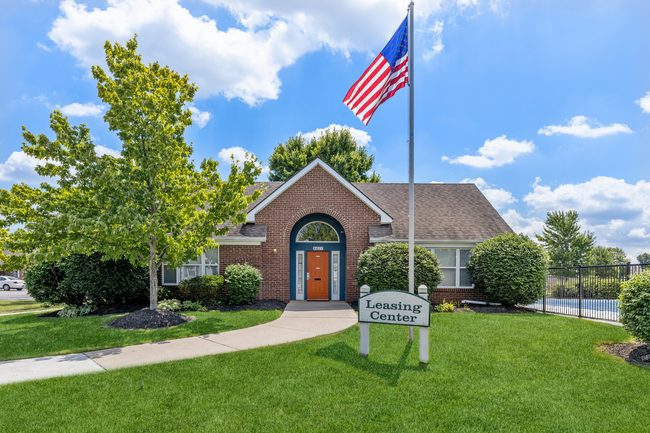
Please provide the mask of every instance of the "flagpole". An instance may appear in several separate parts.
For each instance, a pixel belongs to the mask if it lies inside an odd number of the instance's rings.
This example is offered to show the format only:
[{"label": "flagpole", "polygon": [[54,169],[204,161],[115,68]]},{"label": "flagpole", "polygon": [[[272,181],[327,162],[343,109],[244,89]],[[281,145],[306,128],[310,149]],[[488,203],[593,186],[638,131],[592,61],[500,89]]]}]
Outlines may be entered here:
[{"label": "flagpole", "polygon": [[[412,0],[409,6],[408,37],[408,72],[409,94],[409,209],[408,213],[409,217],[409,232],[408,236],[409,260],[409,293],[415,293],[414,270],[414,56],[414,3]],[[409,341],[413,341],[413,326],[409,327]]]}]

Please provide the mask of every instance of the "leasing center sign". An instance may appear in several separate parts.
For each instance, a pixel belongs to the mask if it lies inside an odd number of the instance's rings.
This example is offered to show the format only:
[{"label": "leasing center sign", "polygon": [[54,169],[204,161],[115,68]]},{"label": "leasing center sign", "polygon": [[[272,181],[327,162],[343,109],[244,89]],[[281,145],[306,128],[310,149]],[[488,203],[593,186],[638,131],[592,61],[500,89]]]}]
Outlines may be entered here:
[{"label": "leasing center sign", "polygon": [[417,295],[402,291],[378,291],[363,296],[359,298],[359,322],[372,323],[427,327],[430,325],[430,319],[431,305],[429,301]]}]

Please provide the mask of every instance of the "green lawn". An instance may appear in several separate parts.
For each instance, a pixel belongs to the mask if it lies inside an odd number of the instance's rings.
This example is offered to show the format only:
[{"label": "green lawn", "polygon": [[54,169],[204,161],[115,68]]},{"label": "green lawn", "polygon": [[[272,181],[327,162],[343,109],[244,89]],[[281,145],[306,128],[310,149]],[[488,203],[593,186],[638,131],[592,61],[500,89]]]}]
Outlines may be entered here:
[{"label": "green lawn", "polygon": [[623,341],[629,337],[622,328],[569,318],[538,314],[490,315],[468,314],[433,314],[431,324],[431,361],[427,367],[418,365],[418,342],[407,344],[407,328],[384,325],[370,325],[371,351],[368,359],[358,356],[359,329],[355,327],[338,334],[286,345],[88,375],[2,386],[0,393],[0,431],[86,431],[101,432],[145,431],[149,432],[180,431],[279,431],[318,432],[353,431],[384,432],[490,431],[517,432],[648,432],[650,424],[650,371],[597,351],[594,346],[601,341]]},{"label": "green lawn", "polygon": [[257,311],[223,312],[211,311],[207,312],[191,312],[183,313],[197,318],[193,321],[173,328],[152,330],[125,330],[110,328],[105,325],[121,315],[91,316],[72,318],[42,318],[37,314],[24,314],[0,317],[0,361],[15,359],[81,352],[193,336],[226,331],[248,327],[274,320],[280,316],[280,311]]},{"label": "green lawn", "polygon": [[44,310],[56,308],[58,307],[36,301],[24,300],[17,300],[15,301],[0,301],[0,314],[8,313],[27,312],[37,310]]}]

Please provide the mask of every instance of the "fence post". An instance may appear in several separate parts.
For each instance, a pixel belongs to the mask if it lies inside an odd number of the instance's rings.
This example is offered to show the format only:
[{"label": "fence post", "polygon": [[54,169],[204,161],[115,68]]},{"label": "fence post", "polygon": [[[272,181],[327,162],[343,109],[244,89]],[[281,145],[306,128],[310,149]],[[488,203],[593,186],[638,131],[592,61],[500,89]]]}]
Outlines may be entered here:
[{"label": "fence post", "polygon": [[[425,363],[429,363],[429,328],[420,326],[419,329],[419,342],[420,362]],[[420,285],[418,288],[418,295],[424,299],[428,301],[428,288],[424,285]]]},{"label": "fence post", "polygon": [[579,313],[578,317],[582,318],[582,302],[583,294],[582,273],[582,266],[580,263],[579,268]]},{"label": "fence post", "polygon": [[629,280],[630,271],[631,263],[629,260],[626,265],[626,275],[625,279],[626,281]]},{"label": "fence post", "polygon": [[[360,354],[363,356],[369,356],[369,323],[359,322],[360,330]],[[366,295],[370,293],[370,287],[367,285],[363,285],[360,289],[360,296]]]},{"label": "fence post", "polygon": [[545,290],[543,297],[543,312],[546,313],[546,292]]}]

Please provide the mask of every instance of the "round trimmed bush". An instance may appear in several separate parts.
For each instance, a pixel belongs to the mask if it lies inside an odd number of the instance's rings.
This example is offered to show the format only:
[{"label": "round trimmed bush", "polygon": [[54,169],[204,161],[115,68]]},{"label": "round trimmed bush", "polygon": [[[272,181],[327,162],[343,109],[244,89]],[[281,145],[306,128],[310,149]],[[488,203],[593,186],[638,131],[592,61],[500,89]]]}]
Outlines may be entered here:
[{"label": "round trimmed bush", "polygon": [[253,266],[246,264],[234,264],[228,266],[225,271],[225,275],[228,291],[230,296],[229,303],[236,305],[249,304],[253,303],[259,291],[262,280],[261,272]]},{"label": "round trimmed bush", "polygon": [[543,296],[545,290],[548,265],[548,258],[543,248],[525,235],[510,233],[496,236],[479,244],[471,251],[470,260],[467,265],[467,269],[475,288],[485,293],[488,301],[501,303],[512,306],[519,304],[526,305],[535,302]]},{"label": "round trimmed bush", "polygon": [[[372,292],[384,290],[397,290],[408,291],[408,243],[386,243],[372,247],[360,255],[358,263],[358,271],[355,277],[359,288],[367,284]],[[427,286],[429,294],[439,285],[443,277],[437,257],[422,247],[416,245],[414,252],[414,263],[415,291],[421,285]]]},{"label": "round trimmed bush", "polygon": [[619,297],[620,317],[620,321],[631,334],[634,337],[646,343],[650,344],[650,269],[638,274],[632,276],[629,280],[622,283],[622,289]]},{"label": "round trimmed bush", "polygon": [[223,300],[225,296],[223,291],[224,279],[223,275],[209,275],[205,276],[200,276],[181,281],[179,285],[177,300],[184,301],[200,302],[204,305],[214,305]]}]

